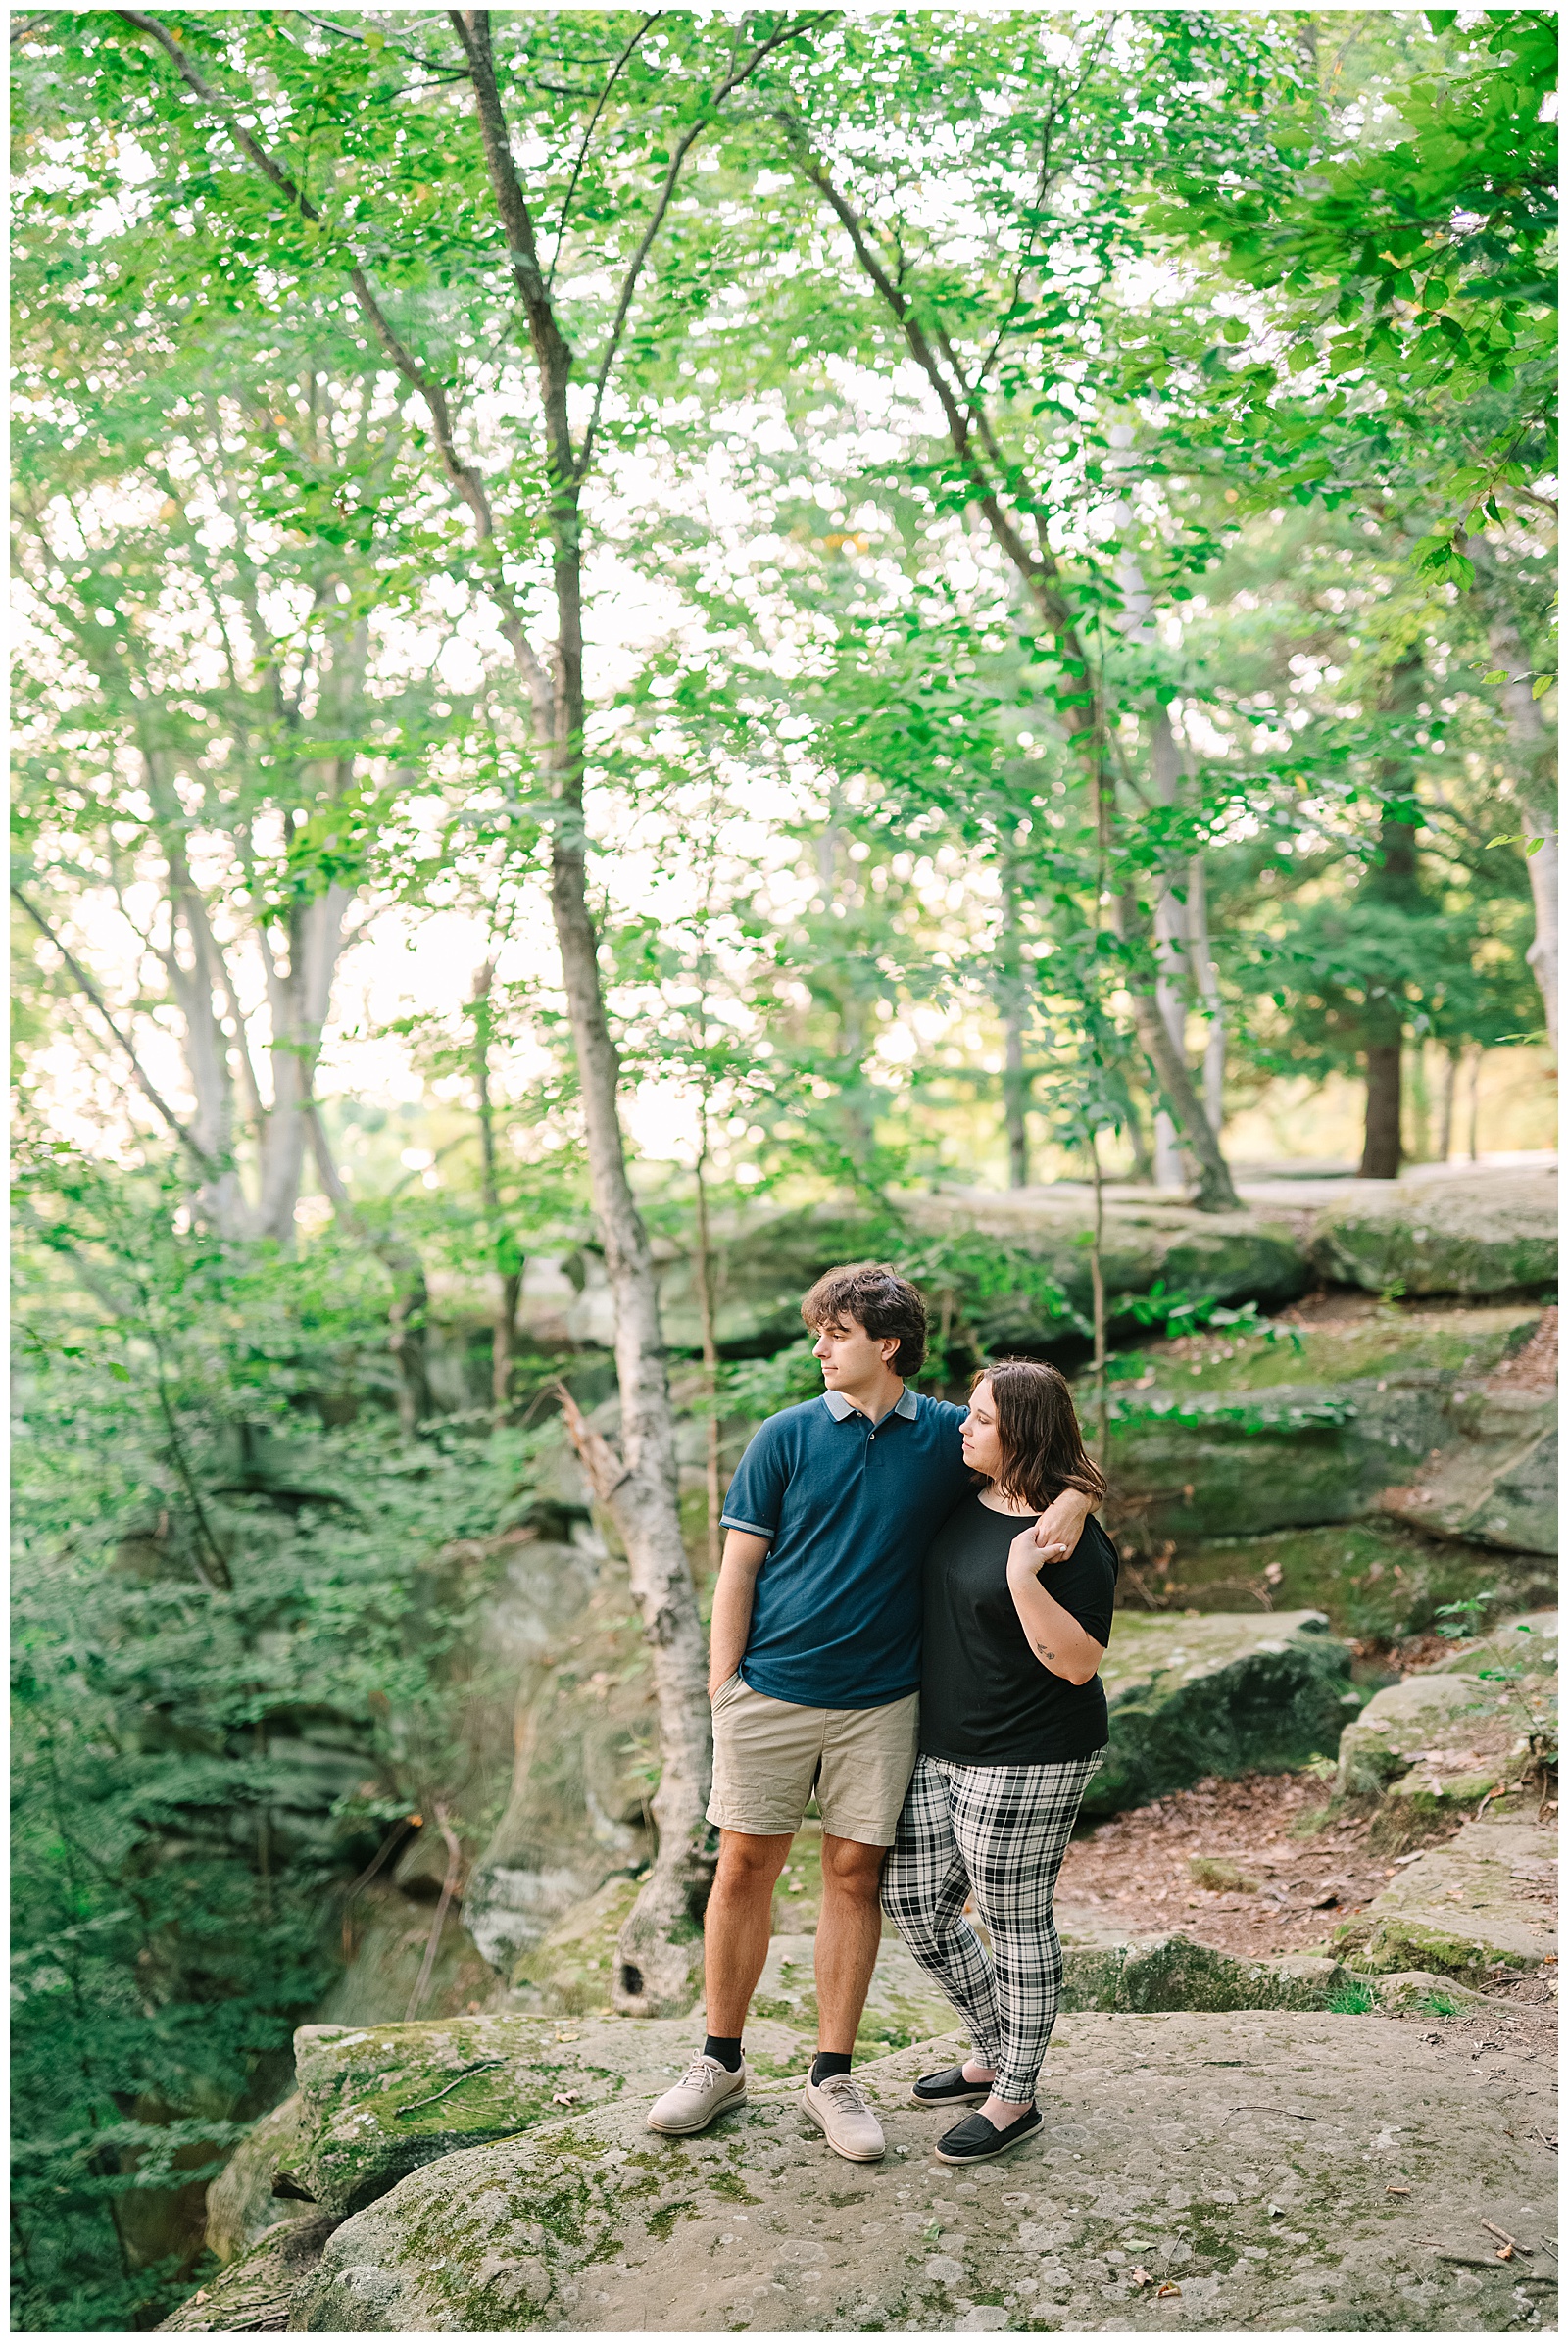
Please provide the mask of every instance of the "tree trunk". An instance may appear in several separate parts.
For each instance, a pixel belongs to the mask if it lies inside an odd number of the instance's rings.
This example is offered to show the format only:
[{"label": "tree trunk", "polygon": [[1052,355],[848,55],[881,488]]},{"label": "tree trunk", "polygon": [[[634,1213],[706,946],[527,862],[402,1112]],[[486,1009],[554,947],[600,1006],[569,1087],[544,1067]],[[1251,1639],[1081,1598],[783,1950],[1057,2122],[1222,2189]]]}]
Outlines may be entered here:
[{"label": "tree trunk", "polygon": [[696,1169],[696,1290],[699,1309],[706,1400],[709,1408],[706,1430],[707,1555],[710,1574],[716,1579],[721,1559],[722,1537],[721,1523],[722,1503],[718,1400],[718,1365],[715,1329],[714,1268],[709,1218],[706,1171],[708,1156],[708,1100],[702,1102],[702,1142]]},{"label": "tree trunk", "polygon": [[474,1075],[481,1147],[481,1195],[492,1266],[493,1290],[491,1401],[497,1421],[505,1418],[511,1397],[512,1359],[515,1341],[515,1317],[522,1285],[522,1264],[501,1211],[490,1073],[490,1049],[493,1033],[491,1000],[495,970],[493,960],[487,959],[476,973],[472,996],[474,1015]]},{"label": "tree trunk", "polygon": [[1446,1050],[1445,1072],[1442,1093],[1440,1134],[1436,1160],[1445,1163],[1450,1158],[1452,1148],[1457,1077],[1461,1054],[1461,1048],[1450,1046]]},{"label": "tree trunk", "polygon": [[1208,1023],[1203,1061],[1203,1091],[1205,1114],[1217,1136],[1222,1132],[1224,1116],[1225,1023],[1216,971],[1210,946],[1206,904],[1206,873],[1202,855],[1194,855],[1189,864],[1187,905],[1189,946],[1194,975],[1207,1013]]},{"label": "tree trunk", "polygon": [[[1154,949],[1160,972],[1155,989],[1155,1002],[1174,1049],[1186,1059],[1185,1003],[1187,969],[1187,936],[1184,909],[1168,873],[1161,879],[1154,908]],[[1176,804],[1180,778],[1179,756],[1167,709],[1156,702],[1152,723],[1150,773],[1156,802],[1168,808]],[[1175,1122],[1166,1108],[1156,1110],[1154,1130],[1154,1171],[1156,1187],[1169,1192],[1185,1188],[1189,1176]]]},{"label": "tree trunk", "polygon": [[1398,1012],[1383,1009],[1378,1018],[1384,1037],[1369,1043],[1366,1049],[1366,1102],[1364,1146],[1357,1176],[1368,1179],[1396,1179],[1401,1164],[1400,1119],[1402,1099],[1402,1040]]},{"label": "tree trunk", "polygon": [[1498,666],[1507,669],[1510,679],[1499,691],[1516,757],[1516,789],[1523,815],[1523,828],[1535,916],[1535,935],[1526,955],[1542,992],[1548,1039],[1554,1053],[1557,1048],[1558,979],[1558,822],[1551,741],[1534,699],[1523,644],[1511,616],[1499,614],[1489,626],[1489,647]]},{"label": "tree trunk", "polygon": [[[533,221],[517,178],[492,61],[488,11],[453,14],[468,62],[490,183],[527,320],[545,417],[556,637],[552,681],[552,737],[543,746],[555,804],[551,857],[551,900],[579,1080],[590,1186],[614,1310],[614,1345],[620,1407],[620,1454],[586,1425],[567,1393],[564,1410],[594,1489],[624,1546],[649,1654],[660,1726],[662,1772],[651,1806],[658,1834],[657,1857],[621,1931],[611,1999],[622,2012],[652,2015],[684,2014],[693,2001],[700,1946],[694,1922],[712,1873],[705,1821],[712,1759],[705,1640],[680,1525],[675,1439],[651,1248],[630,1186],[618,1114],[619,1059],[609,1029],[587,889],[583,754],[584,719],[580,501],[583,472],[569,430],[567,395],[574,355],[560,330],[538,258]],[[525,683],[532,680],[519,627],[514,647]]]},{"label": "tree trunk", "polygon": [[1025,1058],[1026,1013],[1016,886],[1011,868],[1004,865],[1002,874],[1002,954],[999,972],[1004,1041],[1004,1098],[1010,1188],[1027,1188],[1030,1179],[1028,1118],[1030,1087]]},{"label": "tree trunk", "polygon": [[[1396,1179],[1401,1164],[1402,1054],[1404,1000],[1397,989],[1372,986],[1365,1011],[1366,1117],[1363,1153],[1357,1175],[1362,1178]],[[1408,908],[1414,905],[1419,894],[1414,829],[1386,804],[1380,823],[1378,860],[1368,871],[1364,886],[1369,901]],[[1420,697],[1423,669],[1419,653],[1405,658],[1391,671],[1382,695],[1382,712],[1393,717],[1412,718]],[[1408,792],[1408,755],[1396,752],[1381,758],[1381,780],[1393,798]]]}]

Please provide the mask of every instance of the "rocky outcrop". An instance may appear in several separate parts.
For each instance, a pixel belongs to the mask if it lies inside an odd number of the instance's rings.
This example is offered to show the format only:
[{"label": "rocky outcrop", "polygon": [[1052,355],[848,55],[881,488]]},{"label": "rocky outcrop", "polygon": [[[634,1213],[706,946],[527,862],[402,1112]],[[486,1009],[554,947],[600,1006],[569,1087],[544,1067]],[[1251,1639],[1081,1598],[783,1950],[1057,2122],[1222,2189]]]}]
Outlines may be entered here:
[{"label": "rocky outcrop", "polygon": [[[701,2041],[691,2020],[549,2021],[512,2015],[490,2015],[432,2024],[394,2025],[356,2029],[306,2025],[294,2037],[299,2087],[291,2171],[320,2210],[341,2218],[378,2199],[414,2171],[455,2152],[562,2121],[564,2110],[607,2105],[624,2095],[645,2104],[681,2071]],[[757,2059],[798,2072],[811,2045],[804,2034],[760,2016],[749,2031],[748,2050]]]},{"label": "rocky outcrop", "polygon": [[584,1521],[569,1541],[539,1538],[514,1564],[515,1682],[511,1790],[503,1814],[466,1890],[465,1925],[492,1969],[508,1976],[555,1924],[598,1891],[610,1878],[645,1864],[653,1850],[648,1805],[657,1777],[654,1717],[642,1638],[621,1559],[610,1553]]},{"label": "rocky outcrop", "polygon": [[1393,1799],[1410,1823],[1421,1815],[1447,1814],[1495,1796],[1521,1774],[1533,1731],[1554,1729],[1556,1685],[1548,1679],[1531,1677],[1503,1687],[1468,1673],[1418,1673],[1377,1692],[1342,1738],[1335,1787],[1339,1795]]},{"label": "rocky outcrop", "polygon": [[1389,1643],[1432,1629],[1441,1605],[1497,1593],[1509,1608],[1524,1609],[1549,1602],[1555,1592],[1555,1570],[1545,1558],[1507,1554],[1455,1540],[1434,1541],[1380,1512],[1349,1522],[1291,1529],[1253,1537],[1182,1540],[1177,1551],[1153,1565],[1135,1543],[1124,1566],[1122,1600],[1136,1607],[1143,1593],[1201,1610],[1314,1608],[1324,1613],[1336,1635]]},{"label": "rocky outcrop", "polygon": [[1423,1853],[1399,1872],[1362,1917],[1337,1938],[1356,1968],[1374,1973],[1419,1967],[1472,1981],[1482,1980],[1489,1971],[1529,1971],[1556,1961],[1557,1836],[1530,1818],[1489,1819],[1469,1821],[1455,1837]]},{"label": "rocky outcrop", "polygon": [[300,2151],[301,2101],[297,2092],[261,2119],[243,2140],[219,2177],[209,2185],[206,2196],[206,2244],[221,2263],[229,2263],[281,2221],[313,2214],[311,2201],[277,2196],[273,2189],[280,2174],[290,2172]]},{"label": "rocky outcrop", "polygon": [[[1487,1396],[1509,1354],[1526,1344],[1540,1324],[1540,1311],[1518,1306],[1471,1310],[1370,1310],[1262,1335],[1217,1331],[1152,1347],[1128,1362],[1110,1391],[1108,1462],[1113,1493],[1112,1518],[1146,1547],[1168,1539],[1177,1545],[1365,1518],[1435,1459],[1482,1436]],[[1542,1407],[1543,1394],[1507,1393],[1495,1404]],[[1533,1514],[1519,1542],[1541,1535]],[[1486,1541],[1508,1542],[1507,1522]],[[1127,1366],[1144,1370],[1128,1383]]]},{"label": "rocky outcrop", "polygon": [[795,2084],[758,2085],[748,2106],[689,2142],[652,2139],[639,2104],[609,2107],[423,2168],[332,2234],[318,2268],[294,2296],[291,2327],[325,2332],[577,2330],[976,2331],[1063,2323],[1144,2329],[1393,2331],[1551,2317],[1548,2259],[1538,2251],[1517,2299],[1518,2269],[1477,2259],[1475,2276],[1435,2259],[1429,2238],[1486,2242],[1483,2215],[1535,2246],[1547,2236],[1555,2184],[1548,2161],[1510,2102],[1469,2059],[1434,2063],[1417,2027],[1379,2017],[1250,2012],[1225,2015],[1072,2016],[1059,2025],[1045,2075],[1046,2129],[1005,2163],[959,2175],[929,2157],[939,2121],[907,2101],[912,2077],[960,2052],[954,2034],[863,2068],[891,2143],[883,2164],[858,2168],[833,2158],[800,2110]]},{"label": "rocky outcrop", "polygon": [[286,2330],[306,2285],[318,2267],[326,2245],[339,2222],[334,2216],[315,2213],[305,2206],[303,2218],[281,2220],[265,2231],[210,2284],[200,2287],[158,2330],[196,2333],[263,2333]]},{"label": "rocky outcrop", "polygon": [[1334,1200],[1317,1216],[1310,1244],[1311,1265],[1330,1283],[1358,1286],[1369,1292],[1481,1296],[1518,1291],[1538,1292],[1554,1286],[1557,1273],[1557,1181],[1555,1171],[1521,1171],[1441,1179],[1358,1183],[1354,1198]]},{"label": "rocky outcrop", "polygon": [[1318,1613],[1185,1616],[1121,1611],[1102,1672],[1110,1712],[1110,1742],[1104,1764],[1091,1781],[1084,1803],[1085,1814],[1104,1816],[1209,1776],[1290,1770],[1337,1748],[1348,1715],[1359,1710],[1361,1698],[1350,1686],[1350,1655]]}]

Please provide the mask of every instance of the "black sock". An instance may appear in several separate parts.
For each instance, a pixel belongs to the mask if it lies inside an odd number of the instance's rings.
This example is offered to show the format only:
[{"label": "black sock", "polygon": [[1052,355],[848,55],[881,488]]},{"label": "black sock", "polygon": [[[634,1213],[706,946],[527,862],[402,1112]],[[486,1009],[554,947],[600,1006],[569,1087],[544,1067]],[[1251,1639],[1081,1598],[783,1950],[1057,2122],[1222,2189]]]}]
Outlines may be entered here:
[{"label": "black sock", "polygon": [[848,2074],[851,2071],[852,2059],[850,2054],[818,2051],[814,2057],[810,2072],[810,2079],[813,2085],[819,2085],[828,2078],[840,2074]]},{"label": "black sock", "polygon": [[717,2060],[731,2073],[739,2072],[742,2063],[742,2041],[740,2036],[730,2037],[713,2036],[710,2034],[706,2037],[704,2055]]}]

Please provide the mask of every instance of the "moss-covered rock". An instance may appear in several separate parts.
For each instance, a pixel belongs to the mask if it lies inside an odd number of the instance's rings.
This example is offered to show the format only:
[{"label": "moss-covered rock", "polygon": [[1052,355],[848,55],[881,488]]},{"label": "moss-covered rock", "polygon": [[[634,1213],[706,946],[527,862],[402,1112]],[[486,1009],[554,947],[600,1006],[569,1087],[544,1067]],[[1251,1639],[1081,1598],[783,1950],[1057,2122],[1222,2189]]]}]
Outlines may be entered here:
[{"label": "moss-covered rock", "polygon": [[252,2241],[212,2282],[196,2291],[157,2330],[197,2334],[285,2331],[306,2285],[318,2267],[327,2242],[338,2224],[338,2217],[302,2208],[302,2217],[276,2222]]},{"label": "moss-covered rock", "polygon": [[1554,1172],[1521,1173],[1366,1184],[1351,1199],[1336,1199],[1317,1217],[1310,1249],[1313,1264],[1328,1280],[1381,1293],[1395,1288],[1406,1293],[1478,1295],[1551,1288],[1557,1277],[1557,1184]]},{"label": "moss-covered rock", "polygon": [[1109,1397],[1109,1459],[1113,1512],[1146,1549],[1162,1540],[1177,1545],[1361,1518],[1390,1501],[1389,1493],[1432,1469],[1431,1458],[1474,1442],[1487,1408],[1514,1402],[1492,1398],[1487,1379],[1540,1325],[1540,1311],[1518,1305],[1482,1309],[1370,1308],[1282,1332],[1218,1329],[1159,1344],[1121,1359]]},{"label": "moss-covered rock", "polygon": [[1242,1608],[1321,1610],[1338,1635],[1389,1642],[1432,1629],[1440,1606],[1494,1593],[1506,1607],[1523,1609],[1548,1601],[1554,1591],[1554,1574],[1543,1561],[1452,1541],[1432,1541],[1402,1523],[1376,1512],[1359,1520],[1280,1531],[1256,1537],[1185,1540],[1158,1567],[1130,1533],[1122,1540],[1130,1549],[1119,1597],[1125,1608],[1140,1608],[1152,1597],[1204,1611]]},{"label": "moss-covered rock", "polygon": [[1350,1653],[1327,1632],[1321,1614],[1172,1616],[1120,1611],[1102,1674],[1109,1703],[1110,1740],[1104,1764],[1090,1783],[1083,1809],[1092,1816],[1115,1813],[1209,1776],[1292,1770],[1336,1748],[1348,1715],[1358,1710],[1361,1696],[1350,1688]]},{"label": "moss-covered rock", "polygon": [[653,1849],[648,1804],[657,1777],[656,1726],[647,1658],[622,1558],[606,1550],[586,1528],[572,1543],[541,1539],[518,1560],[516,1601],[534,1600],[533,1634],[525,1638],[520,1618],[514,1639],[518,1656],[510,1796],[466,1890],[465,1922],[484,1957],[504,1977],[561,1921],[612,1879],[647,1860]]},{"label": "moss-covered rock", "polygon": [[[1206,1216],[1169,1197],[1112,1197],[1105,1206],[1102,1263],[1106,1293],[1112,1297],[1146,1293],[1159,1281],[1170,1291],[1231,1306],[1250,1299],[1272,1310],[1300,1294],[1311,1281],[1300,1242],[1293,1226],[1247,1212]],[[1093,1294],[1086,1248],[1093,1226],[1093,1199],[1085,1190],[1034,1189],[1017,1191],[946,1190],[935,1195],[901,1199],[909,1224],[928,1238],[975,1231],[1037,1261],[1078,1310],[1088,1312]],[[974,1305],[984,1346],[993,1351],[1014,1343],[1050,1347],[1062,1330],[1027,1293],[1002,1293]]]},{"label": "moss-covered rock", "polygon": [[[638,2107],[618,2105],[425,2168],[338,2230],[291,2313],[296,2331],[973,2331],[1004,2327],[1154,2330],[1385,2332],[1454,2324],[1452,2273],[1436,2274],[1427,2236],[1471,2235],[1477,2204],[1527,2243],[1548,2238],[1551,2198],[1537,2143],[1517,2134],[1510,2108],[1469,2058],[1433,2059],[1414,2025],[1295,2009],[1215,2014],[1070,2015],[1058,2025],[1043,2078],[1044,2129],[1010,2159],[961,2178],[929,2159],[941,2120],[908,2102],[914,2076],[960,2054],[955,2031],[859,2070],[890,2140],[881,2166],[850,2166],[828,2152],[791,2084],[756,2090],[749,2105],[689,2141],[651,2139]],[[1478,2315],[1492,2330],[1513,2321],[1516,2277],[1494,2265]],[[1140,2271],[1182,2291],[1160,2300]]]},{"label": "moss-covered rock", "polygon": [[[340,2216],[377,2199],[411,2171],[458,2150],[560,2121],[574,2108],[608,2103],[625,2093],[650,2099],[682,2070],[701,2040],[691,2021],[612,2019],[579,2023],[497,2014],[434,2024],[392,2025],[367,2028],[302,2027],[295,2035],[299,2110],[294,2171],[320,2208]],[[807,2053],[806,2036],[760,2014],[749,2042],[759,2056],[800,2063]]]},{"label": "moss-covered rock", "polygon": [[1407,1811],[1450,1809],[1495,1794],[1528,1764],[1531,1733],[1555,1730],[1556,1686],[1554,1674],[1519,1673],[1517,1660],[1506,1672],[1497,1664],[1486,1675],[1451,1666],[1411,1675],[1376,1692],[1341,1736],[1335,1793],[1363,1799],[1396,1792]]},{"label": "moss-covered rock", "polygon": [[1477,1978],[1491,1969],[1531,1970],[1555,1959],[1556,1834],[1524,1818],[1469,1821],[1455,1837],[1425,1852],[1398,1872],[1359,1921],[1347,1924],[1336,1938],[1348,1962],[1371,1973],[1422,1968],[1464,1978]]}]

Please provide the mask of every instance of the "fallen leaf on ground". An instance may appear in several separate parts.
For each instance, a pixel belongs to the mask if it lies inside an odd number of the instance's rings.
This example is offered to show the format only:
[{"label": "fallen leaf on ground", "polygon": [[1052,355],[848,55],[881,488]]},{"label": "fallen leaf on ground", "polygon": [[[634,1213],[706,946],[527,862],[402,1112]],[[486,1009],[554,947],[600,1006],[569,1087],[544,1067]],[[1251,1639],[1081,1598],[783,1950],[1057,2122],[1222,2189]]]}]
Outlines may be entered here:
[{"label": "fallen leaf on ground", "polygon": [[1179,2297],[1182,2291],[1180,2284],[1167,2282],[1159,2285],[1155,2298]]},{"label": "fallen leaf on ground", "polygon": [[1392,2183],[1386,2186],[1386,2194],[1401,2196],[1409,2195],[1411,2191],[1408,2186]]},{"label": "fallen leaf on ground", "polygon": [[1150,2272],[1139,2267],[1131,2270],[1130,2281],[1133,2285],[1141,2287],[1151,2282]]}]

